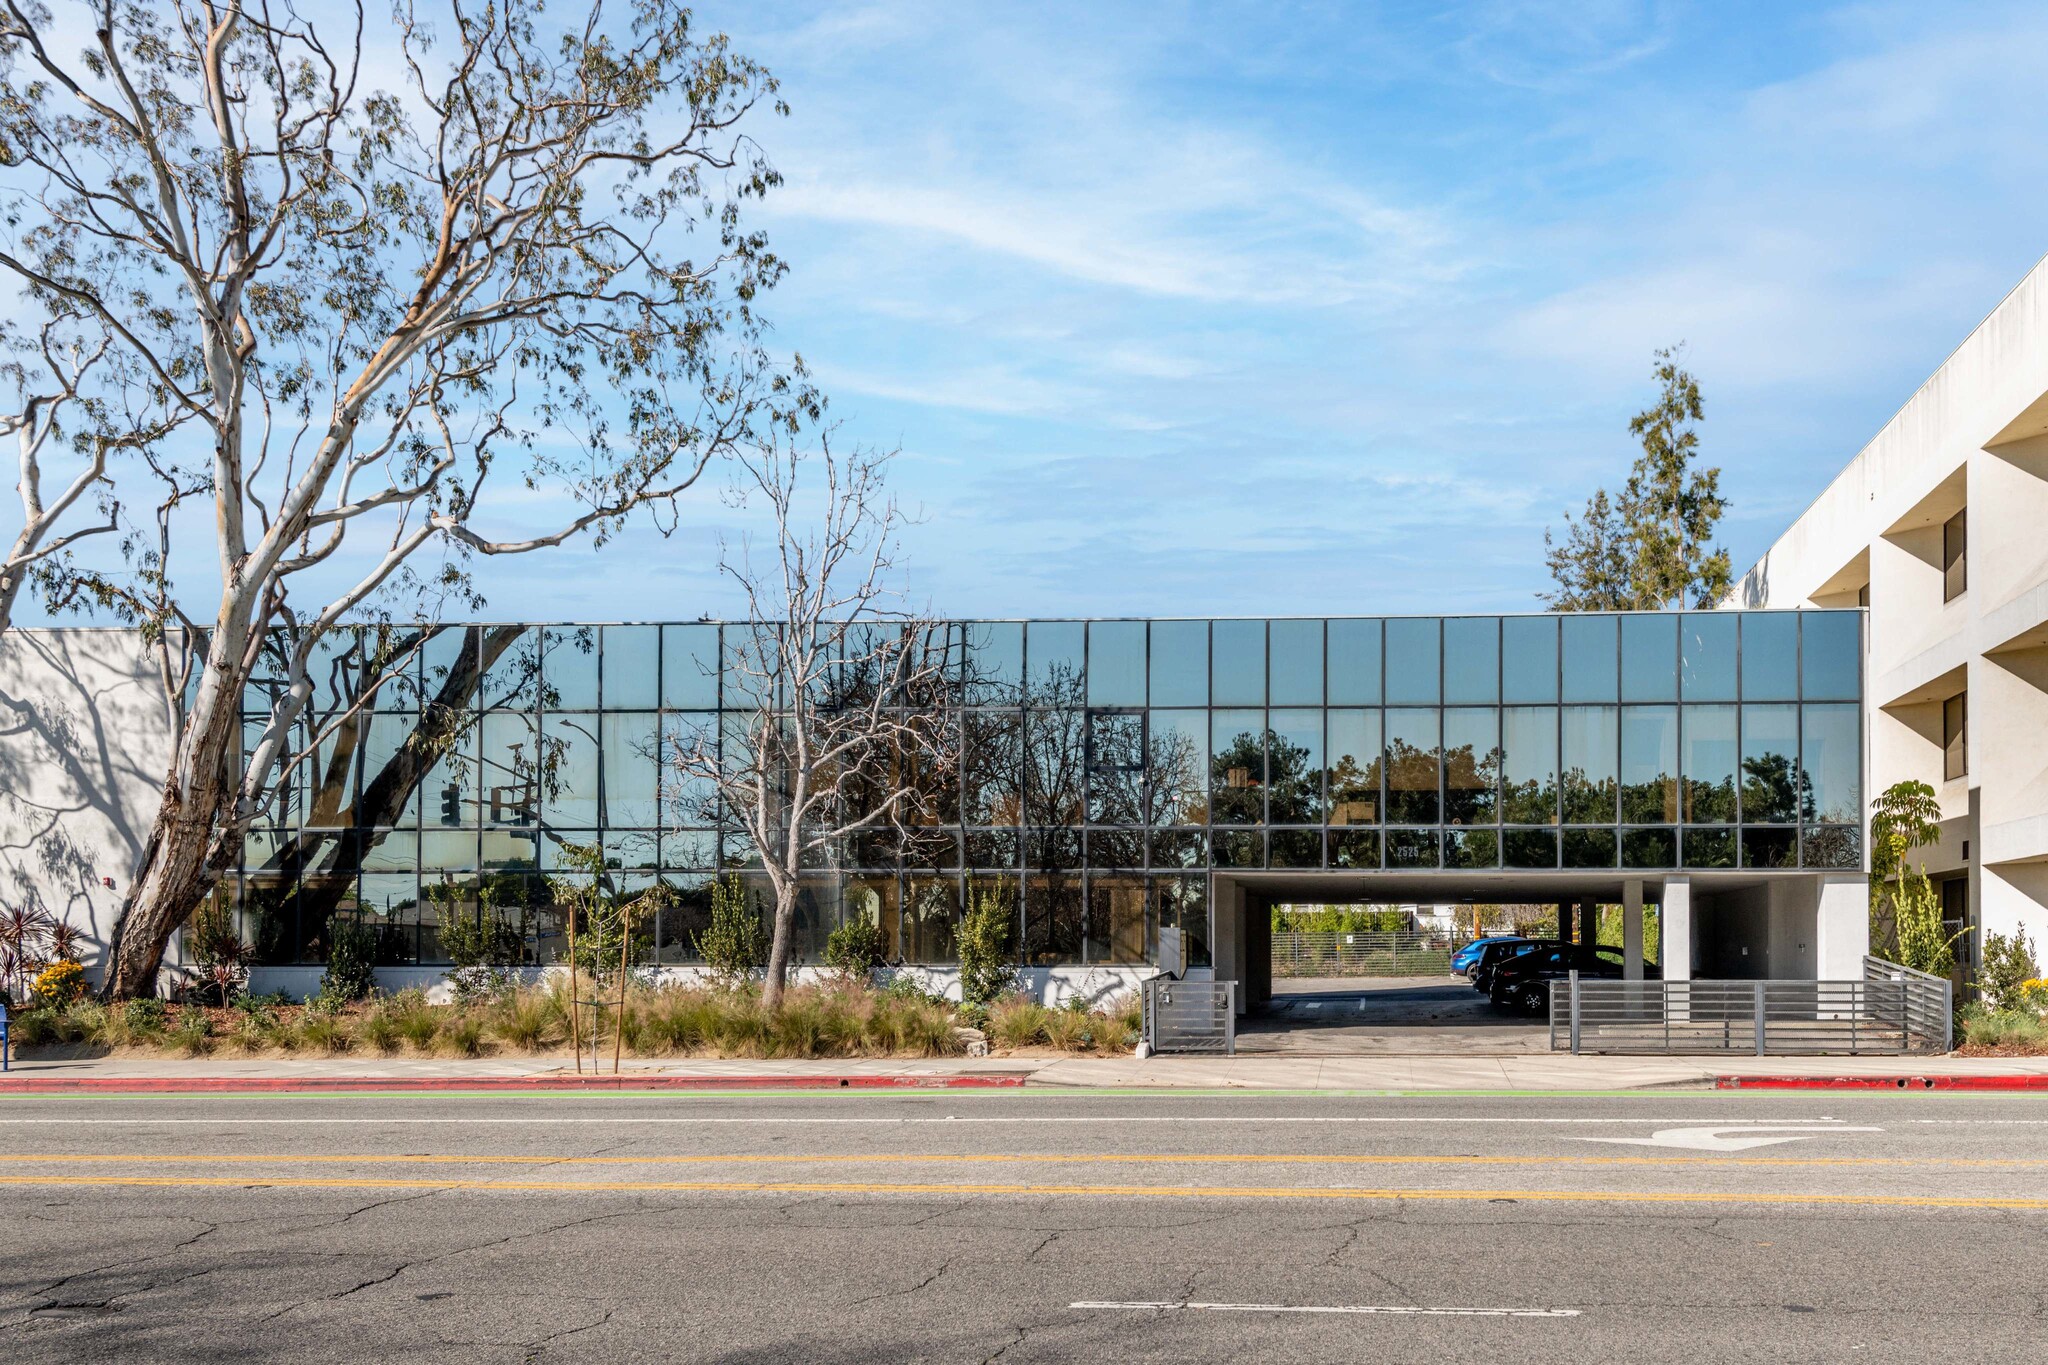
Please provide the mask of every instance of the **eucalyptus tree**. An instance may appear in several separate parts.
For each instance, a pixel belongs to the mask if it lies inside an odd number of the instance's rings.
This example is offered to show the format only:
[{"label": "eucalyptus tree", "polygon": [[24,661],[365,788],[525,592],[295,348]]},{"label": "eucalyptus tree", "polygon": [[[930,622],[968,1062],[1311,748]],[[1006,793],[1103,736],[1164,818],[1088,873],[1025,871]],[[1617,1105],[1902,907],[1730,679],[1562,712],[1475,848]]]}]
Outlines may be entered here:
[{"label": "eucalyptus tree", "polygon": [[[110,994],[151,992],[168,937],[207,894],[293,752],[322,639],[350,621],[426,620],[447,600],[474,602],[474,558],[543,550],[582,535],[601,545],[639,508],[663,531],[675,527],[678,497],[721,452],[817,411],[800,367],[770,360],[755,305],[785,267],[743,210],[780,182],[749,130],[759,109],[783,109],[770,74],[667,0],[608,9],[588,0],[545,12],[538,0],[467,5],[400,0],[388,18],[351,3],[300,7],[249,0],[80,1],[59,7],[0,0],[0,188],[9,202],[0,265],[34,308],[88,321],[149,398],[129,421],[108,409],[107,438],[135,450],[103,471],[140,526],[129,557],[80,576],[81,593],[139,623],[158,649],[176,736],[158,811],[111,946]],[[273,630],[290,638],[283,679],[241,744],[246,686]],[[144,421],[177,424],[166,440],[144,439]]]}]

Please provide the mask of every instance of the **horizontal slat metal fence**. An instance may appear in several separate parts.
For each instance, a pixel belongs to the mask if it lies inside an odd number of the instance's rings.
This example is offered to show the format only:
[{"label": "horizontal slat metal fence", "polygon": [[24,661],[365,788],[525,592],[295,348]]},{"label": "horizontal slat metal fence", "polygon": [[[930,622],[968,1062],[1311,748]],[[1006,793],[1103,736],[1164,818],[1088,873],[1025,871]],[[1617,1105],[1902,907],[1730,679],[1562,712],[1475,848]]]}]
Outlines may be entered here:
[{"label": "horizontal slat metal fence", "polygon": [[1272,936],[1272,970],[1276,977],[1373,977],[1449,975],[1451,954],[1468,939],[1458,936],[1407,931],[1392,932],[1372,931],[1275,931]]},{"label": "horizontal slat metal fence", "polygon": [[1895,1055],[1946,1052],[1949,1048],[1947,982],[1906,977],[1843,981],[1632,981],[1572,979],[1553,983],[1549,1040],[1553,1049],[1590,1053],[1866,1054]]},{"label": "horizontal slat metal fence", "polygon": [[1948,1052],[1954,1047],[1954,984],[1949,978],[1938,976],[1872,956],[1865,956],[1863,962],[1865,981],[1897,981],[1908,985],[1906,1027],[1930,1051]]},{"label": "horizontal slat metal fence", "polygon": [[1141,989],[1143,1037],[1153,1053],[1196,1053],[1235,1054],[1236,982],[1188,981],[1160,977],[1144,982]]}]

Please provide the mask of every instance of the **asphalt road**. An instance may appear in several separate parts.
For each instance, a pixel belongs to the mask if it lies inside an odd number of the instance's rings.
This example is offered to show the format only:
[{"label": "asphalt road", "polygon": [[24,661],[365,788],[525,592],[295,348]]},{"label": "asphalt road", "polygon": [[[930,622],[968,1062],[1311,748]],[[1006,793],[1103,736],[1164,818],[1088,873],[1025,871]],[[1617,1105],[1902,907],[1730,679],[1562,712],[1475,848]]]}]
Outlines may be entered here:
[{"label": "asphalt road", "polygon": [[1522,1098],[944,1092],[919,1095],[7,1098],[0,1114],[0,1361],[1005,1361],[1908,1361],[2037,1357],[2045,1296],[2038,1253],[2048,1229],[2048,1105],[2025,1097],[1704,1094]]}]

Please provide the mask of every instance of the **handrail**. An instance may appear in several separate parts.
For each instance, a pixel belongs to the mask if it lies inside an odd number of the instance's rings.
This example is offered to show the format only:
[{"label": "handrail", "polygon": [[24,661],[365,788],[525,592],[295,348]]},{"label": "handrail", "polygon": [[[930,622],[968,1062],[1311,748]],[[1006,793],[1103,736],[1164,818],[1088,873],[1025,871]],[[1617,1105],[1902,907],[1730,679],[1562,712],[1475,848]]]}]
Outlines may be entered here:
[{"label": "handrail", "polygon": [[1933,983],[1950,984],[1950,978],[1930,973],[1872,955],[1866,954],[1862,960],[1866,980],[1870,979],[1873,968],[1885,979],[1917,979]]}]

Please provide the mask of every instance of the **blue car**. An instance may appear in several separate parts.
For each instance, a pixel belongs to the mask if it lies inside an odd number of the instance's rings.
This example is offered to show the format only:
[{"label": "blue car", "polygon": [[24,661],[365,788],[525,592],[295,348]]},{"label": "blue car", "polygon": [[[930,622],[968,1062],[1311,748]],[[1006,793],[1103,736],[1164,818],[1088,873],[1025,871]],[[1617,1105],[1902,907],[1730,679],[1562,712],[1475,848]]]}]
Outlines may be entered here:
[{"label": "blue car", "polygon": [[1512,941],[1520,937],[1516,935],[1502,935],[1476,939],[1456,951],[1450,959],[1451,970],[1456,975],[1467,975],[1480,958],[1485,948],[1489,944]]}]

